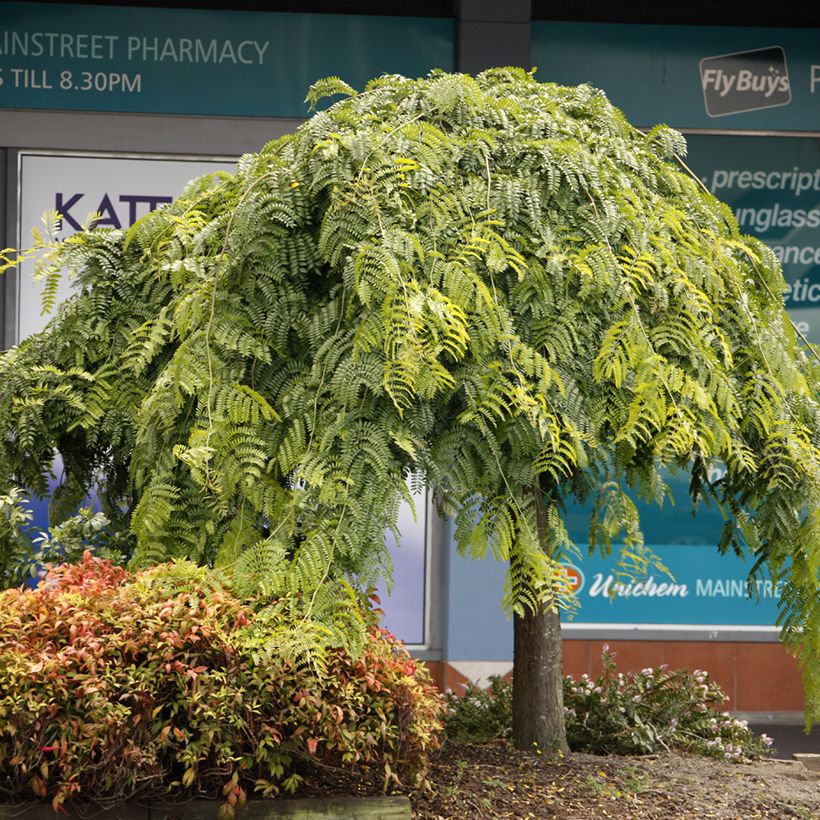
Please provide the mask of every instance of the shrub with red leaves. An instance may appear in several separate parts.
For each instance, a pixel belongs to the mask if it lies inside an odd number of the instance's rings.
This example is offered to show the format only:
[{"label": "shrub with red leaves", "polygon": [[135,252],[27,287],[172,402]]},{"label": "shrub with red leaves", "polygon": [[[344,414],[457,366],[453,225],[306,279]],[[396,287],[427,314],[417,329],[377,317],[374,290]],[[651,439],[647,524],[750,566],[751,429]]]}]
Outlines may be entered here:
[{"label": "shrub with red leaves", "polygon": [[423,783],[428,751],[437,747],[442,707],[423,665],[416,665],[399,642],[378,627],[372,614],[362,655],[354,658],[340,648],[328,652],[322,674],[275,651],[258,651],[267,629],[272,637],[288,626],[263,607],[247,607],[221,584],[213,571],[185,563],[162,565],[135,575],[87,553],[80,564],[56,568],[38,590],[10,590],[0,594],[0,795],[7,800],[50,798],[55,811],[68,799],[88,800],[107,807],[132,797],[211,795],[224,798],[221,816],[230,816],[251,790],[267,794],[296,791],[306,775],[329,766],[372,783],[415,786]]}]

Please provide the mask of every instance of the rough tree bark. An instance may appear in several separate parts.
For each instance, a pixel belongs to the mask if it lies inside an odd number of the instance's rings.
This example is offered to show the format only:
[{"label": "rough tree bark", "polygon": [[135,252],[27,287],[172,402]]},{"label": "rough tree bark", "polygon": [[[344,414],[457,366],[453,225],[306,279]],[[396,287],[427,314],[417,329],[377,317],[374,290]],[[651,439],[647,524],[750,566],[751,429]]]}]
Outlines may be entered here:
[{"label": "rough tree bark", "polygon": [[[558,611],[545,606],[538,612],[514,616],[513,725],[513,737],[515,748],[552,754],[568,752],[564,715],[563,691],[562,644],[560,619]],[[534,488],[539,539],[544,549],[548,548],[546,513],[542,490]]]}]

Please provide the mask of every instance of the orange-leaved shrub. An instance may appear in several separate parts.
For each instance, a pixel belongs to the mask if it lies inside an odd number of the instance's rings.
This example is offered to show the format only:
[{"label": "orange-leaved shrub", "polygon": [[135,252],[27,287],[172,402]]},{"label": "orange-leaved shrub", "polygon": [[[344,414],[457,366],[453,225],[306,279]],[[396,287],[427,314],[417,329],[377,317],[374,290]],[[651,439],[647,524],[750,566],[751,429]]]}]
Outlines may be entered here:
[{"label": "orange-leaved shrub", "polygon": [[255,601],[245,605],[207,569],[188,564],[167,564],[134,574],[87,553],[79,564],[55,568],[38,590],[9,590],[0,594],[0,798],[10,800],[48,797],[57,811],[67,799],[89,800],[106,807],[130,798],[211,796],[225,799],[219,814],[226,817],[254,791],[267,795],[293,791],[323,771],[354,778],[371,786],[423,785],[428,751],[437,747],[442,707],[423,665],[417,665],[398,641],[378,626],[377,615],[367,608],[363,647],[356,657],[339,647],[325,651],[320,670],[275,651],[263,651],[265,634],[282,628],[283,612]]}]

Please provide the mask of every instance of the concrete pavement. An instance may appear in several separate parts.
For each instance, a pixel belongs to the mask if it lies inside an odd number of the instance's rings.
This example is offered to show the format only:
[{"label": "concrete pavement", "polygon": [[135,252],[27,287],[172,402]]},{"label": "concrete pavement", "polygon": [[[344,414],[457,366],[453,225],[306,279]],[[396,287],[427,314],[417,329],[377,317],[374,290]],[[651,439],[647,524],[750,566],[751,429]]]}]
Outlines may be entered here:
[{"label": "concrete pavement", "polygon": [[773,747],[774,751],[766,756],[775,758],[791,760],[794,753],[811,753],[820,754],[820,726],[814,725],[810,734],[806,735],[802,724],[791,723],[787,724],[779,723],[750,723],[750,728],[757,734],[764,733],[774,739]]}]

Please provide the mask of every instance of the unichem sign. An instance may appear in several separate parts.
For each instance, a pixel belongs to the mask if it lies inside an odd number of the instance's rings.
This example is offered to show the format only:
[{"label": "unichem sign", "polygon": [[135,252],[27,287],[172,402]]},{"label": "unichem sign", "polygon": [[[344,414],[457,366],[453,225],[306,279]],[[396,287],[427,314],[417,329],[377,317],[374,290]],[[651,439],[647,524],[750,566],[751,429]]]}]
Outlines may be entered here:
[{"label": "unichem sign", "polygon": [[618,548],[614,546],[612,555],[605,557],[598,555],[587,556],[563,565],[580,605],[569,622],[579,626],[586,624],[631,625],[718,625],[766,628],[775,628],[782,585],[764,577],[754,580],[750,589],[747,579],[750,564],[733,555],[720,555],[713,545],[653,544],[651,548],[671,574],[652,570],[648,576],[630,578],[618,572]]},{"label": "unichem sign", "polygon": [[588,593],[590,597],[606,596],[635,597],[686,597],[689,593],[687,585],[675,583],[669,579],[657,583],[653,575],[643,580],[637,580],[633,582],[618,582],[612,573],[605,576],[600,572],[595,574],[594,578]]}]

